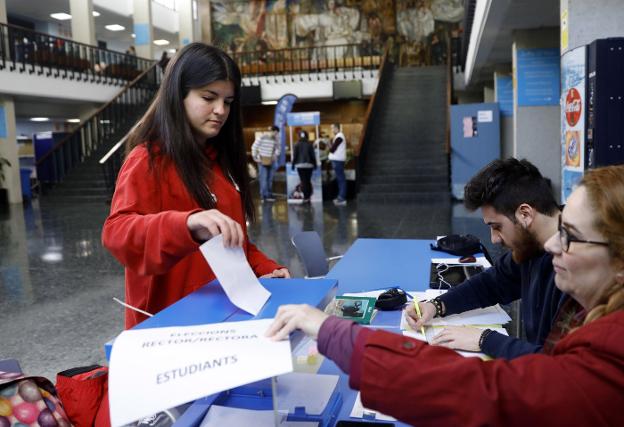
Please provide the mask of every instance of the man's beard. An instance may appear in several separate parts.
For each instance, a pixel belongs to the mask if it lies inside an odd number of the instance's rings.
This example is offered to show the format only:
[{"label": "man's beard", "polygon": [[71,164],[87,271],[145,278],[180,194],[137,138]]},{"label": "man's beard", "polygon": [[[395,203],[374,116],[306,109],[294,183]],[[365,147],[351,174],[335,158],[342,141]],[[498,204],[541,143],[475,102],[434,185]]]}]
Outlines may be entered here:
[{"label": "man's beard", "polygon": [[512,249],[512,258],[518,265],[532,258],[544,250],[542,245],[531,232],[517,224],[518,238],[514,242],[514,246]]}]

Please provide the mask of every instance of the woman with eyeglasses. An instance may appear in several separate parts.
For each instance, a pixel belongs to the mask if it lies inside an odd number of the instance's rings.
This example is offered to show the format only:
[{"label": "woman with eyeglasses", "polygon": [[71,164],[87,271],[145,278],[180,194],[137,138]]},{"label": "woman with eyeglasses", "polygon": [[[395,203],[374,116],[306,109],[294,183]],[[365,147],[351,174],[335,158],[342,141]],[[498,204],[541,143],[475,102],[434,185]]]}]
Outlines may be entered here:
[{"label": "woman with eyeglasses", "polygon": [[589,171],[569,198],[561,216],[560,230],[547,241],[544,248],[552,253],[557,287],[573,297],[562,307],[542,353],[523,356],[510,361],[500,359],[485,361],[475,358],[464,358],[451,350],[384,331],[376,331],[326,314],[309,306],[282,306],[267,334],[277,340],[286,338],[296,328],[318,340],[319,351],[334,361],[344,371],[350,374],[350,386],[361,391],[362,403],[367,407],[395,417],[401,421],[422,426],[456,425],[469,426],[496,425],[504,426],[551,425],[624,425],[624,292],[624,166],[613,166]]}]

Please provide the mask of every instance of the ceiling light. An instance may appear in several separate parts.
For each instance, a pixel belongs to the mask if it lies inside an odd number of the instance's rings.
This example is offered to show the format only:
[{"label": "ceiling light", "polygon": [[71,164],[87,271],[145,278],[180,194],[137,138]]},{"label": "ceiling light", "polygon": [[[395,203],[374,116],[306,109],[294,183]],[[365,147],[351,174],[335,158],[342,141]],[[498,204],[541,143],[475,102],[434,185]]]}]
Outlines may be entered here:
[{"label": "ceiling light", "polygon": [[80,123],[81,120],[78,118],[73,118],[71,119],[70,119],[65,120],[69,123]]},{"label": "ceiling light", "polygon": [[276,100],[272,100],[270,101],[262,101],[261,104],[264,105],[277,105],[278,101]]},{"label": "ceiling light", "polygon": [[105,28],[110,31],[121,31],[125,30],[125,27],[117,24],[112,24],[110,25],[106,25]]},{"label": "ceiling light", "polygon": [[175,54],[176,53],[176,49],[175,48],[172,48],[167,50],[169,53]]},{"label": "ceiling light", "polygon": [[132,38],[136,38],[136,34],[134,33],[132,33],[131,36]]},{"label": "ceiling light", "polygon": [[30,118],[30,121],[37,122],[46,122],[50,120],[49,118],[45,117],[34,117]]},{"label": "ceiling light", "polygon": [[69,14],[65,13],[53,13],[49,16],[55,19],[63,21],[64,20],[68,20],[72,18],[73,17]]},{"label": "ceiling light", "polygon": [[170,42],[168,40],[162,39],[158,39],[153,41],[154,44],[160,46],[164,45],[168,45]]},{"label": "ceiling light", "polygon": [[93,11],[92,14],[94,17],[99,17],[101,14],[99,12],[95,11]]}]

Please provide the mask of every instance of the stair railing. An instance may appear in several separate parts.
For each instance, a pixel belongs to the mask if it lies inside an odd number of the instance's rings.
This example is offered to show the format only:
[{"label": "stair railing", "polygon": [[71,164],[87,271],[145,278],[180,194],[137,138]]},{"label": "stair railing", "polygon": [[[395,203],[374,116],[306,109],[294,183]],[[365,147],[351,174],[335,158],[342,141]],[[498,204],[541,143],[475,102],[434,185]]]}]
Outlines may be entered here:
[{"label": "stair railing", "polygon": [[156,63],[151,66],[128,84],[113,98],[80,124],[74,131],[55,145],[36,162],[38,178],[45,188],[60,182],[72,168],[83,162],[88,158],[109,149],[111,144],[118,141],[122,136],[126,134],[150,103],[159,86],[162,74]]},{"label": "stair railing", "polygon": [[382,58],[378,74],[378,83],[375,91],[369,100],[365,116],[361,135],[357,145],[354,149],[354,155],[356,159],[356,192],[359,192],[362,174],[366,160],[372,132],[372,122],[371,118],[375,116],[379,109],[380,99],[381,95],[378,97],[390,76],[389,69],[393,66],[390,64],[390,52],[386,49]]},{"label": "stair railing", "polygon": [[0,23],[0,70],[41,75],[51,77],[96,83],[123,85],[132,80],[151,67],[153,61],[122,53],[31,30],[15,25]]}]

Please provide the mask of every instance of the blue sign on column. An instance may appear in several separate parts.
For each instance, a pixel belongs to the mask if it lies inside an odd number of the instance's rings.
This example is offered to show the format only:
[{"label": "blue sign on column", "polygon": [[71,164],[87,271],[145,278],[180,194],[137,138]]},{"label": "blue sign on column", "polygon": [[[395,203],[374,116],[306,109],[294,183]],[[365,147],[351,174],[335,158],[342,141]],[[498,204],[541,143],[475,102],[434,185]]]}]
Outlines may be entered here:
[{"label": "blue sign on column", "polygon": [[135,43],[137,45],[148,45],[152,42],[150,40],[149,29],[148,24],[142,23],[134,23]]},{"label": "blue sign on column", "polygon": [[7,131],[6,120],[5,111],[4,107],[0,107],[0,138],[6,138],[7,136]]},{"label": "blue sign on column", "polygon": [[559,48],[539,48],[537,49],[518,49],[516,70],[517,76],[518,106],[534,106],[559,105],[560,101],[560,57]]},{"label": "blue sign on column", "polygon": [[278,101],[275,108],[274,121],[274,125],[280,129],[280,145],[281,149],[278,164],[280,166],[285,164],[286,142],[286,134],[285,130],[287,113],[290,113],[294,104],[297,99],[297,96],[292,94],[284,94]]},{"label": "blue sign on column", "polygon": [[499,104],[499,106],[502,116],[508,117],[513,116],[513,80],[511,76],[502,76],[496,75],[496,100]]}]

